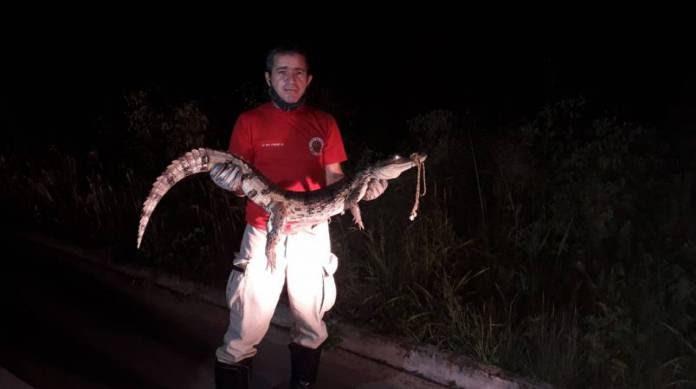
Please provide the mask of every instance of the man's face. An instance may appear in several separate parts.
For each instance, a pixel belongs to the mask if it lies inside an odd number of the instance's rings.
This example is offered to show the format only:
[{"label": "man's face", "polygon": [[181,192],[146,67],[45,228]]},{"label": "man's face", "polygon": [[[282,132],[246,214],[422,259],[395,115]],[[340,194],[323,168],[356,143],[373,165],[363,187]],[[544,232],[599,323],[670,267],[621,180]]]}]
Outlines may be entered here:
[{"label": "man's face", "polygon": [[266,71],[265,76],[267,84],[272,87],[281,98],[281,99],[290,104],[298,102],[305,92],[313,77],[308,74],[306,62],[303,56],[298,54],[279,54],[275,56],[272,70],[270,74]]}]

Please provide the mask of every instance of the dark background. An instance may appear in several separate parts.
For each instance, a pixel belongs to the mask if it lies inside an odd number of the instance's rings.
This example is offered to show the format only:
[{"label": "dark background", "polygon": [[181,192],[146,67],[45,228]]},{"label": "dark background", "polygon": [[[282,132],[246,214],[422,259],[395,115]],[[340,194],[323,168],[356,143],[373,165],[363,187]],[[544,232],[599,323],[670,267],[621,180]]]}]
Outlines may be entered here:
[{"label": "dark background", "polygon": [[[349,31],[341,25],[328,32],[318,25],[315,31],[283,33],[262,26],[246,30],[225,31],[223,24],[214,32],[193,28],[131,29],[126,21],[110,29],[72,29],[68,26],[32,31],[28,28],[6,41],[4,66],[3,118],[13,140],[46,143],[90,143],[99,121],[106,121],[123,113],[123,95],[131,90],[145,89],[163,100],[197,100],[216,128],[230,128],[237,113],[236,103],[240,88],[253,88],[263,83],[264,54],[275,42],[294,41],[306,46],[312,56],[315,78],[312,90],[322,90],[343,109],[357,111],[372,135],[403,130],[406,119],[439,107],[467,113],[482,128],[514,124],[535,114],[546,104],[568,97],[583,97],[608,114],[648,124],[660,124],[667,132],[683,134],[692,128],[696,86],[692,46],[686,33],[656,27],[651,23],[636,23],[628,28],[617,24],[612,31],[596,31],[591,21],[572,33],[536,26],[538,33],[531,34],[524,26],[502,30],[494,26],[434,32],[422,26],[361,30],[357,21]],[[334,112],[340,118],[346,112]]]}]

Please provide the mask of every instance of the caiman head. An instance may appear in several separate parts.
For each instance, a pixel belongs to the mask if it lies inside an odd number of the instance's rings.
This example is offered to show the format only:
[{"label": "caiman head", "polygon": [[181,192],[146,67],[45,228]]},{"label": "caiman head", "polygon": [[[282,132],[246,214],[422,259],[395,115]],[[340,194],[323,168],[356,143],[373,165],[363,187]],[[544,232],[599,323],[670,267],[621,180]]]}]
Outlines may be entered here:
[{"label": "caiman head", "polygon": [[372,166],[372,173],[376,178],[389,180],[397,178],[403,172],[415,166],[423,164],[427,157],[426,153],[412,153],[408,159],[399,155],[395,155],[390,158],[377,163]]}]

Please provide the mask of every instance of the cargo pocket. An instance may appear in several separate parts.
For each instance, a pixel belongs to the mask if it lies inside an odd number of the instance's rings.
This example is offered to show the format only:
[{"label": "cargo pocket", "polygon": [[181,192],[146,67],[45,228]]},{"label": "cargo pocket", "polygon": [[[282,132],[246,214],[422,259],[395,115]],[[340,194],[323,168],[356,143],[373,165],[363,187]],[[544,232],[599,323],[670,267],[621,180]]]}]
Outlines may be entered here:
[{"label": "cargo pocket", "polygon": [[334,273],[336,272],[338,265],[338,258],[331,252],[323,266],[323,294],[321,308],[322,315],[328,311],[334,306],[336,298],[336,287],[334,277]]},{"label": "cargo pocket", "polygon": [[241,297],[243,293],[245,274],[248,261],[239,262],[235,261],[230,272],[227,282],[226,291],[226,296],[228,308],[233,309],[241,304]]}]

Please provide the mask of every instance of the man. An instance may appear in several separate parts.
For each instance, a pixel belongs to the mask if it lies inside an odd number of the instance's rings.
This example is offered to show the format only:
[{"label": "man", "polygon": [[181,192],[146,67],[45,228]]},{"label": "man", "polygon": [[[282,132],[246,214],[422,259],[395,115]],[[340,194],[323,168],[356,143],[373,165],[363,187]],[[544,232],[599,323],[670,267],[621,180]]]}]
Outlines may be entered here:
[{"label": "man", "polygon": [[[285,235],[277,250],[275,270],[267,266],[265,253],[267,213],[251,201],[247,201],[245,218],[247,223],[241,244],[229,276],[226,293],[230,310],[229,323],[222,345],[216,351],[216,388],[248,388],[252,362],[258,345],[267,331],[284,284],[287,288],[290,310],[294,319],[289,347],[291,359],[291,388],[310,388],[316,380],[322,344],[328,336],[323,316],[335,303],[335,287],[333,275],[337,267],[337,257],[331,253],[328,221],[314,226],[297,227]],[[344,178],[341,163],[347,160],[341,133],[333,116],[305,104],[305,92],[312,79],[306,55],[297,48],[275,48],[267,56],[265,78],[271,101],[243,113],[237,119],[230,138],[229,151],[251,163],[266,177],[286,190],[307,191],[319,189]],[[241,176],[236,168],[220,164],[212,169],[210,175],[216,184],[241,196]],[[381,193],[387,187],[384,180],[382,187],[375,189]]]}]

